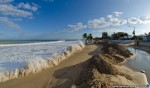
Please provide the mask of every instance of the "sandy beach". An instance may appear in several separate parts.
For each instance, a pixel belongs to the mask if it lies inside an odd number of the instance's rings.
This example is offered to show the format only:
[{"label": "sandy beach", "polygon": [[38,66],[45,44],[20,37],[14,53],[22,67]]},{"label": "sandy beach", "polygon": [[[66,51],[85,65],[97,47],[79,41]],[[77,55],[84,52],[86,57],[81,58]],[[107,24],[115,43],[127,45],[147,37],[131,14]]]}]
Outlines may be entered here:
[{"label": "sandy beach", "polygon": [[150,0],[80,0],[0,0],[0,88],[150,88],[150,8]]},{"label": "sandy beach", "polygon": [[89,45],[91,46],[87,46],[80,52],[76,53],[61,63],[57,66],[44,70],[41,72],[33,74],[30,74],[29,76],[17,78],[18,79],[13,79],[3,83],[0,83],[0,88],[49,88],[54,87],[54,86],[59,88],[60,85],[63,88],[63,86],[61,85],[67,86],[63,84],[71,85],[71,82],[75,81],[80,74],[82,69],[83,69],[85,63],[83,63],[92,57],[92,55],[99,53],[99,51],[98,47],[94,45]]},{"label": "sandy beach", "polygon": [[[58,65],[54,67],[46,69],[40,72],[23,77],[18,77],[20,78],[10,80],[2,83],[0,83],[0,88],[92,88],[108,88],[113,85],[115,84],[122,85],[130,85],[143,84],[143,85],[147,84],[147,81],[145,81],[145,76],[144,74],[139,72],[135,72],[130,69],[123,66],[117,65],[117,63],[121,62],[121,60],[115,61],[117,62],[112,62],[104,56],[101,56],[103,46],[101,45],[87,45],[83,50],[72,55],[67,59],[63,61]],[[99,55],[99,56],[96,55],[100,54]]]}]

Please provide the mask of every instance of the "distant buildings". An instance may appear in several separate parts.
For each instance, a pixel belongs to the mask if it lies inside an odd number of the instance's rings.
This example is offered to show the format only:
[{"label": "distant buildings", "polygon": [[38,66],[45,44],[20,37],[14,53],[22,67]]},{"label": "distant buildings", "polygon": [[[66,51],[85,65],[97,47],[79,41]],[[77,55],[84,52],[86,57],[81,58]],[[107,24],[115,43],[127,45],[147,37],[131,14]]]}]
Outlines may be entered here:
[{"label": "distant buildings", "polygon": [[134,36],[130,35],[128,35],[121,38],[127,40],[128,40],[132,38]]},{"label": "distant buildings", "polygon": [[119,32],[115,33],[111,35],[111,39],[116,40],[134,40],[136,36],[129,35],[128,33],[122,32]]},{"label": "distant buildings", "polygon": [[150,42],[150,32],[147,34],[146,32],[144,37],[143,40]]},{"label": "distant buildings", "polygon": [[144,40],[150,42],[150,35],[146,36],[145,36]]}]

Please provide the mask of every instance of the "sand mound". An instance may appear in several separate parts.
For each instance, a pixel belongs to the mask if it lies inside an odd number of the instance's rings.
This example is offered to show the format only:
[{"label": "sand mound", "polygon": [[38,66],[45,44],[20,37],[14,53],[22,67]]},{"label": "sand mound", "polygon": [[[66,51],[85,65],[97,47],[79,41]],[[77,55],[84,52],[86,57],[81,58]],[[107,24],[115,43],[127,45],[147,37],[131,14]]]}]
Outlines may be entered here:
[{"label": "sand mound", "polygon": [[123,72],[124,71],[119,71],[119,69],[115,68],[117,67],[113,65],[109,60],[110,59],[106,59],[101,55],[96,55],[92,57],[89,61],[89,63],[86,69],[82,72],[81,77],[78,78],[80,78],[76,83],[76,87],[79,88],[111,88],[115,85],[113,84],[119,84],[117,85],[121,84],[120,85],[124,83],[129,84],[134,84],[131,82],[132,78],[132,77],[128,76],[130,75]]},{"label": "sand mound", "polygon": [[133,55],[131,52],[124,47],[120,45],[112,43],[110,44],[106,43],[103,47],[103,49],[102,47],[103,53],[105,55],[103,55],[105,58],[109,58],[113,63],[120,63],[124,61],[126,60],[124,59],[131,57],[129,56]]},{"label": "sand mound", "polygon": [[104,52],[104,53],[114,56],[112,55],[116,54],[126,57],[124,58],[128,58],[132,55],[133,55],[131,52],[124,47],[123,47],[120,45],[113,43],[109,44],[105,44],[102,49]]},{"label": "sand mound", "polygon": [[[120,63],[124,61],[126,61],[124,60],[132,55],[132,53],[125,48],[119,45],[115,44],[105,44],[102,50],[103,50],[103,54],[98,55],[94,55],[89,61],[89,63],[86,69],[83,71],[79,80],[77,80],[76,84],[76,88],[114,88],[115,85],[132,85],[139,84],[133,81],[133,80],[137,79],[132,74],[136,75],[138,73],[128,70],[130,69],[126,69],[122,66],[118,65]],[[132,88],[131,86],[130,88]]]},{"label": "sand mound", "polygon": [[[115,87],[113,86],[130,85],[138,85],[143,84],[143,85],[147,84],[143,78],[144,74],[137,72],[135,72],[123,66],[115,65],[108,60],[110,59],[106,59],[101,55],[96,55],[94,56],[90,59],[88,64],[84,70],[83,71],[79,78],[75,83],[73,87],[74,88],[125,88],[123,87]],[[134,87],[125,87],[128,88],[136,88]]]},{"label": "sand mound", "polygon": [[91,58],[92,60],[92,64],[94,64],[97,69],[100,73],[107,74],[112,74],[113,75],[117,73],[117,71],[113,66],[108,59],[107,59],[102,55],[96,55]]}]

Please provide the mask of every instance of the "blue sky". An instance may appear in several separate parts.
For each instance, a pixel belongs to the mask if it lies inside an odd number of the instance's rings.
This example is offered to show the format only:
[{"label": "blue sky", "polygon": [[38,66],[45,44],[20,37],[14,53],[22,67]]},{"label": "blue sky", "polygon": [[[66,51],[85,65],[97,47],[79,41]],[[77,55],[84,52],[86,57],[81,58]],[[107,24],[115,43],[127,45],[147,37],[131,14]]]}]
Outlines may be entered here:
[{"label": "blue sky", "polygon": [[[135,27],[137,35],[142,34],[146,32],[150,32],[150,4],[149,6],[150,0],[0,0],[0,39],[78,39],[82,38],[82,34],[86,32],[91,33],[95,36],[96,36],[100,37],[102,32],[106,31],[110,34],[114,32],[118,32],[121,31],[126,32],[130,34],[132,34],[133,28]],[[130,26],[132,27],[127,27]]]}]

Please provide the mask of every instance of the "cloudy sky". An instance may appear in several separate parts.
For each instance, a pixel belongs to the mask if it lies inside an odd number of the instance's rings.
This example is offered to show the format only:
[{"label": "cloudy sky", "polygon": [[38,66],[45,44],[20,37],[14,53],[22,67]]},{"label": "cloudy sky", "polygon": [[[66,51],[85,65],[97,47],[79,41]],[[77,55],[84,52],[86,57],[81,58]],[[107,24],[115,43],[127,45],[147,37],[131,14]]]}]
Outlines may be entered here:
[{"label": "cloudy sky", "polygon": [[101,32],[105,31],[110,33],[117,32],[121,31],[126,32],[130,34],[131,34],[135,26],[136,35],[143,34],[146,32],[150,32],[150,4],[149,6],[150,0],[0,0],[0,39],[79,39],[81,38],[83,33],[91,33],[95,36],[101,37]]}]

